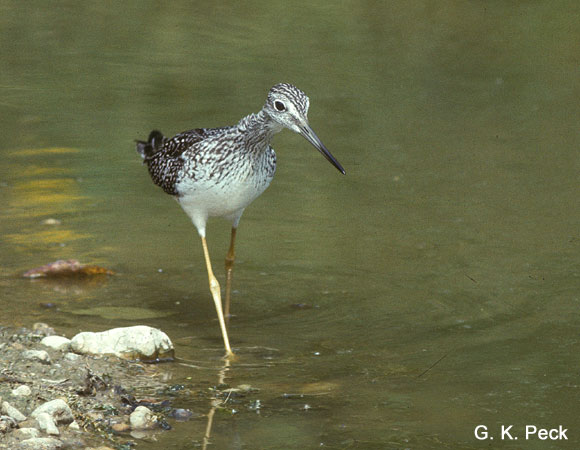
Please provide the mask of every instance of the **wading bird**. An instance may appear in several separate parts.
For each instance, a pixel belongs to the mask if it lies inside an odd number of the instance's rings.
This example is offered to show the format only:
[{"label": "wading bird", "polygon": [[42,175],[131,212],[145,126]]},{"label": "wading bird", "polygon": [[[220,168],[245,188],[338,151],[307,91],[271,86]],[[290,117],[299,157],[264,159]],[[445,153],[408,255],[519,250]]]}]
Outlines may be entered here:
[{"label": "wading bird", "polygon": [[137,150],[148,167],[153,182],[175,198],[192,221],[201,238],[209,281],[209,286],[215,305],[227,355],[233,355],[229,341],[222,306],[220,286],[213,272],[206,240],[206,224],[209,217],[222,217],[232,222],[230,247],[225,260],[226,272],[226,316],[229,311],[236,230],[245,208],[268,188],[276,170],[276,155],[270,143],[275,133],[287,128],[303,136],[332,164],[344,175],[345,171],[309,126],[307,116],[310,101],[302,91],[290,84],[281,83],[274,86],[269,91],[266,102],[260,112],[243,117],[236,125],[217,128],[199,128],[183,132],[167,139],[160,131],[152,131],[147,141],[137,141]]}]

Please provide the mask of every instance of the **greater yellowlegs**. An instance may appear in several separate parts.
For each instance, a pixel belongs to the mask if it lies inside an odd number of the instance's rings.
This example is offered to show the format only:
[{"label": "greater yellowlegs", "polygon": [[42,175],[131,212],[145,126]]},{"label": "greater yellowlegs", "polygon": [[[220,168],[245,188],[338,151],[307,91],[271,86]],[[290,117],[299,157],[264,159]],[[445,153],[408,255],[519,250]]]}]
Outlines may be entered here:
[{"label": "greater yellowlegs", "polygon": [[147,165],[153,181],[167,193],[175,197],[197,229],[201,238],[209,281],[209,286],[215,305],[227,355],[233,355],[229,342],[222,306],[220,286],[213,272],[206,240],[206,224],[209,217],[224,217],[232,222],[230,247],[225,260],[226,274],[226,317],[229,311],[236,231],[244,209],[268,187],[273,178],[276,167],[276,155],[270,143],[274,134],[286,128],[302,135],[318,150],[344,175],[345,171],[309,126],[307,116],[310,101],[302,91],[290,84],[281,83],[274,86],[269,91],[266,102],[260,112],[243,117],[235,126],[215,128],[199,128],[183,132],[167,139],[160,131],[151,131],[147,142],[137,140],[137,149]]}]

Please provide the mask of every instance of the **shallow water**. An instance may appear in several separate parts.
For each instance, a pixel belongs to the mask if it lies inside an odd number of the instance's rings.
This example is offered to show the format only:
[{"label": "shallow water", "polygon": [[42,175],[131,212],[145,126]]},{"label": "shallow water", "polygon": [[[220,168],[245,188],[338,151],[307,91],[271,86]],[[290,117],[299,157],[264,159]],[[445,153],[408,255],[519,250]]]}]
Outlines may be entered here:
[{"label": "shallow water", "polygon": [[[202,444],[211,405],[201,393],[223,381],[232,386],[247,384],[259,390],[239,400],[232,399],[213,416],[211,448],[487,448],[492,444],[508,448],[576,448],[580,442],[578,370],[580,307],[579,209],[578,56],[580,7],[577,2],[401,2],[282,5],[255,1],[221,6],[176,2],[163,7],[153,2],[106,4],[26,2],[0,5],[2,145],[0,171],[0,301],[3,325],[21,326],[44,320],[65,334],[138,324],[160,327],[175,341],[179,361],[158,368],[172,383],[185,385],[192,394],[179,405],[201,416],[139,445],[139,449],[194,448]],[[268,87],[280,81],[295,83],[311,97],[310,124],[348,172],[344,178],[300,137],[286,130],[275,138],[279,169],[269,190],[246,210],[239,229],[230,338],[240,358],[224,371],[220,337],[197,233],[177,204],[152,184],[132,142],[157,127],[169,135],[192,127],[229,125],[262,106]],[[103,283],[52,283],[19,279],[18,273],[60,258],[75,258],[114,269],[118,275]],[[208,240],[217,275],[223,280],[223,260],[228,246],[229,224],[216,220],[209,225]],[[568,428],[568,442],[525,440],[524,425]],[[474,427],[487,424],[496,441],[475,440]],[[499,426],[512,424],[519,441],[500,441]],[[42,224],[48,217],[60,220],[60,225]]]}]

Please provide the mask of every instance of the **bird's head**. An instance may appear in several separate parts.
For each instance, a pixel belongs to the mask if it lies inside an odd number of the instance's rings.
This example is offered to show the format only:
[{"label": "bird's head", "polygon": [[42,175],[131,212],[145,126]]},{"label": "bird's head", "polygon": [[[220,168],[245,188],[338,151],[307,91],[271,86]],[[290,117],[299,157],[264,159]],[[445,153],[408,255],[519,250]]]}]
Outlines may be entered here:
[{"label": "bird's head", "polygon": [[309,99],[303,91],[290,84],[284,83],[274,85],[270,90],[263,110],[279,125],[300,134],[308,140],[330,162],[342,173],[345,174],[344,169],[324,145],[309,125],[307,116],[309,105]]}]

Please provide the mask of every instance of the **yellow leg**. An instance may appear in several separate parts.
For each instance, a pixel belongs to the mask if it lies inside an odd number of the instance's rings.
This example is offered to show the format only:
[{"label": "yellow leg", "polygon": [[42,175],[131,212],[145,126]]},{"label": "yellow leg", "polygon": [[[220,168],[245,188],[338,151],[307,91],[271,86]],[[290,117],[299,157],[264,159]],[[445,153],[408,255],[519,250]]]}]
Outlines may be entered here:
[{"label": "yellow leg", "polygon": [[221,330],[227,355],[225,356],[234,356],[230,346],[226,326],[222,309],[220,286],[213,273],[206,240],[205,237],[201,237],[208,275],[210,292],[211,292],[215,305]]},{"label": "yellow leg", "polygon": [[225,316],[226,322],[229,321],[230,313],[230,304],[231,290],[233,271],[233,267],[235,259],[235,246],[236,228],[232,226],[231,233],[231,237],[229,250],[226,257],[225,261],[226,277],[226,288],[225,311]]}]

